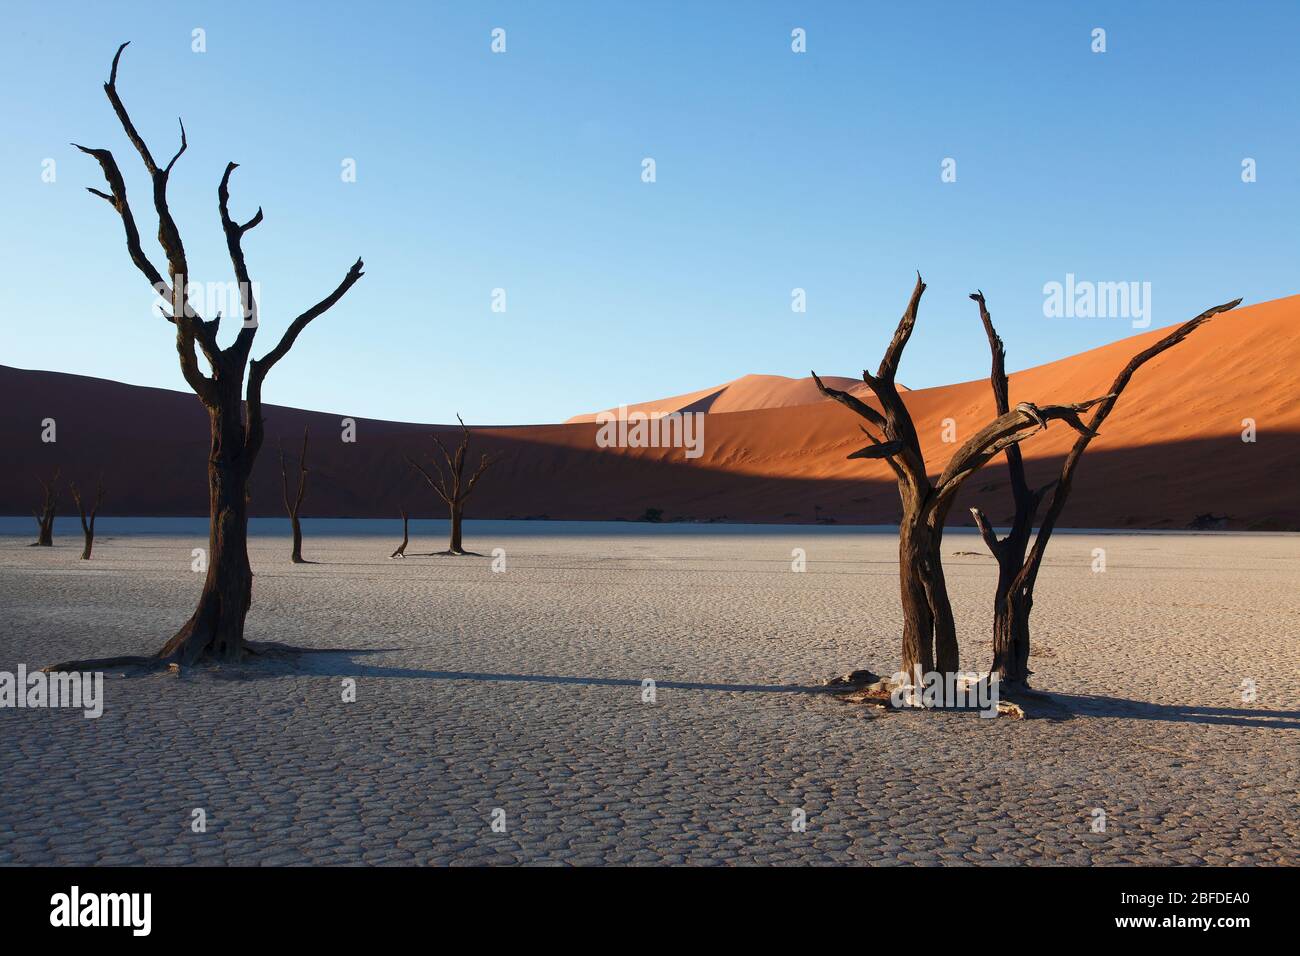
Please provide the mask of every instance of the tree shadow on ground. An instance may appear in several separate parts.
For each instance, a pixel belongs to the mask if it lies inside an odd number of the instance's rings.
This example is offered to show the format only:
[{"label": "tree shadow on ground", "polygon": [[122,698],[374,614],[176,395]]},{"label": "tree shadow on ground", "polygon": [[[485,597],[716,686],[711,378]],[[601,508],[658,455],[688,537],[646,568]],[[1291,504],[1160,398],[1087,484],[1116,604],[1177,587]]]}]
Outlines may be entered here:
[{"label": "tree shadow on ground", "polygon": [[[400,650],[396,648],[379,648],[337,649],[315,649],[290,657],[248,660],[235,665],[202,665],[189,670],[190,674],[202,674],[219,679],[250,679],[278,677],[290,674],[333,677],[374,678],[492,683],[526,683],[641,688],[643,678],[625,678],[438,670],[413,667],[375,665],[356,659]],[[651,679],[657,689],[692,690],[722,692],[827,694],[829,689],[823,686],[788,684],[754,684]]]},{"label": "tree shadow on ground", "polygon": [[[641,687],[643,678],[629,678],[439,670],[428,668],[376,665],[359,658],[401,650],[397,648],[313,649],[299,655],[225,667],[208,665],[198,669],[217,679],[237,680],[278,677],[290,674],[317,676],[492,683],[522,683],[600,687]],[[1116,718],[1288,730],[1300,730],[1300,710],[1274,710],[1251,707],[1217,707],[1156,703],[1096,695],[1046,694],[1035,692],[1026,698],[1013,693],[1005,697],[1022,703],[1029,717],[1053,722],[1093,718]],[[670,680],[654,679],[656,689],[735,693],[810,694],[833,696],[840,689],[819,685],[784,683],[768,684]]]},{"label": "tree shadow on ground", "polygon": [[1069,711],[1072,717],[1081,718],[1111,717],[1115,718],[1291,730],[1300,730],[1300,710],[1274,710],[1257,707],[1217,707],[1174,704],[1160,704],[1114,697],[1090,695],[1050,694],[1051,698]]}]

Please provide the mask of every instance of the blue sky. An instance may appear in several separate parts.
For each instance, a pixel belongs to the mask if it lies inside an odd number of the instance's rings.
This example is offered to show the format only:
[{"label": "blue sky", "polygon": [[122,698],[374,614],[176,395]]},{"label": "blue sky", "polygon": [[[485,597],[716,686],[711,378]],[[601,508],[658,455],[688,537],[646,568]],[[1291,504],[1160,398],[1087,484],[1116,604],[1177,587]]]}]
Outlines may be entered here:
[{"label": "blue sky", "polygon": [[[0,45],[4,137],[0,139],[1,363],[184,389],[167,324],[149,315],[152,293],[127,258],[116,214],[81,187],[103,184],[96,165],[67,143],[112,147],[119,159],[146,239],[154,233],[146,180],[101,91],[116,44],[129,38],[118,89],[156,155],[171,155],[182,115],[191,146],[172,175],[171,196],[197,282],[230,280],[214,195],[225,162],[236,160],[232,212],[242,220],[262,205],[267,219],[245,242],[250,268],[262,291],[260,350],[267,350],[292,316],[331,290],[359,254],[368,274],[342,303],[314,324],[267,380],[267,402],[412,421],[535,422],[701,388],[747,373],[854,375],[876,364],[919,268],[931,287],[899,378],[917,388],[986,375],[987,350],[968,292],[984,289],[1014,370],[1134,334],[1128,319],[1045,319],[1043,285],[1072,273],[1084,280],[1151,282],[1153,327],[1171,324],[1227,299],[1264,300],[1300,292],[1300,137],[1297,3],[346,3],[9,3]],[[807,54],[790,51],[792,28],[807,30]],[[492,28],[506,29],[507,53],[490,52]],[[807,313],[790,311],[794,287],[806,289]],[[940,163],[957,160],[957,182],[940,182]],[[492,289],[505,288],[507,312],[491,312]],[[641,182],[642,158],[655,159],[657,182]],[[1091,52],[1093,28],[1106,29],[1106,53]],[[1241,161],[1256,160],[1258,181],[1242,183]],[[343,159],[356,159],[357,182],[341,180]],[[191,52],[194,28],[206,31],[206,53]],[[44,159],[55,159],[55,182],[42,182]]]}]

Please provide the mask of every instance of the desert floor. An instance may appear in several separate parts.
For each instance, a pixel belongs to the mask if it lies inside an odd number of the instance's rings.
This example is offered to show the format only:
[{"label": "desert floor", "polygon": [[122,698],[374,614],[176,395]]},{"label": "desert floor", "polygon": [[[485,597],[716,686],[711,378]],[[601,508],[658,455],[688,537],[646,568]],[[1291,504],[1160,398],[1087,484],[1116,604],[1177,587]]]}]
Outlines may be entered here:
[{"label": "desert floor", "polygon": [[[891,672],[900,657],[895,537],[829,528],[738,528],[469,523],[466,542],[484,558],[388,557],[395,536],[306,532],[305,554],[321,563],[291,566],[285,534],[252,538],[255,591],[249,638],[357,650],[287,662],[106,679],[104,716],[92,721],[76,710],[0,709],[0,864],[749,863],[1298,863],[1300,763],[1300,536],[1072,534],[1055,538],[1037,592],[1035,683],[1063,703],[1064,717],[1018,721],[938,712],[872,715],[815,689],[822,679],[860,666]],[[91,563],[79,562],[80,536],[63,535],[52,549],[27,548],[28,534],[0,536],[0,671],[74,657],[153,652],[189,614],[200,584],[190,559],[203,534],[126,534],[102,531]],[[974,535],[950,534],[944,550],[966,668],[986,667],[994,565]],[[409,551],[430,552],[444,540],[421,533]],[[491,571],[492,549],[505,549],[506,572]],[[792,571],[792,549],[806,551],[807,572]],[[1093,548],[1105,548],[1106,571],[1093,572]],[[642,680],[656,681],[656,701],[643,703]],[[196,808],[206,812],[206,833],[191,832]],[[343,702],[345,679],[356,679],[356,702]],[[796,809],[807,814],[806,832],[791,829]],[[494,810],[504,810],[505,833],[491,829]],[[1245,680],[1257,683],[1255,701],[1242,702]],[[1092,832],[1097,810],[1105,813],[1105,832]]]}]

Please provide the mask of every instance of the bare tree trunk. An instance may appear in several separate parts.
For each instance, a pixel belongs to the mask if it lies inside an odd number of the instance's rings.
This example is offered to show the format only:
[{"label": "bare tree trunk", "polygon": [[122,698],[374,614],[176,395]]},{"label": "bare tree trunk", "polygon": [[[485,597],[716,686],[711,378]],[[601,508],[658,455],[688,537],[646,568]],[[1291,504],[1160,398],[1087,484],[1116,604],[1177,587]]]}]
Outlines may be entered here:
[{"label": "bare tree trunk", "polygon": [[33,512],[38,526],[38,537],[33,546],[52,547],[53,529],[56,512],[58,489],[58,484],[60,472],[57,468],[48,482],[43,479],[38,478],[42,485],[44,494],[41,510]]},{"label": "bare tree trunk", "polygon": [[942,565],[942,536],[947,514],[962,483],[1000,451],[1011,447],[1046,427],[1049,420],[1060,419],[1081,430],[1078,413],[1101,402],[1101,398],[1077,404],[1038,406],[1024,402],[1013,410],[1001,409],[997,417],[978,431],[954,453],[936,482],[930,479],[915,426],[895,383],[899,361],[914,329],[925,284],[919,274],[911,298],[875,374],[864,371],[863,377],[880,406],[879,410],[848,392],[827,388],[814,371],[812,375],[821,393],[849,408],[884,434],[879,437],[866,427],[861,429],[873,443],[850,454],[848,458],[883,459],[896,475],[902,513],[900,524],[900,585],[904,619],[902,667],[912,678],[935,671],[946,675],[958,671],[960,656],[954,620]]},{"label": "bare tree trunk", "polygon": [[900,528],[899,545],[900,583],[903,615],[902,670],[913,678],[935,671],[933,639],[934,619],[927,586],[929,552],[928,534],[923,526],[918,526],[915,516],[905,516]]},{"label": "bare tree trunk", "polygon": [[450,535],[449,552],[456,555],[460,555],[465,553],[462,541],[462,528],[463,510],[459,504],[453,504],[450,508]]},{"label": "bare tree trunk", "polygon": [[463,476],[470,434],[462,419],[457,415],[462,431],[462,439],[454,455],[449,452],[438,437],[434,434],[434,441],[442,454],[446,466],[434,459],[436,477],[408,455],[407,462],[416,469],[449,508],[450,528],[450,543],[443,555],[471,555],[475,553],[464,550],[462,539],[462,524],[464,503],[482,476],[495,459],[484,453],[476,470],[466,482]]},{"label": "bare tree trunk", "polygon": [[75,482],[71,484],[71,493],[77,506],[84,537],[84,545],[81,560],[90,560],[92,553],[97,512],[104,496],[102,474],[97,486],[96,496],[88,511],[84,500]]},{"label": "bare tree trunk", "polygon": [[[1134,372],[1152,358],[1182,341],[1187,335],[1216,315],[1234,308],[1241,299],[1212,308],[1175,329],[1152,346],[1135,356],[1113,381],[1108,394],[1097,405],[1087,425],[1076,429],[1079,433],[1057,479],[1034,491],[1027,484],[1023,459],[1017,445],[1006,448],[1015,509],[1012,526],[1007,536],[999,538],[985,514],[978,507],[970,510],[986,544],[998,563],[999,572],[994,601],[993,632],[993,659],[990,673],[997,676],[1001,685],[1010,688],[1026,685],[1031,673],[1028,664],[1031,651],[1029,623],[1036,579],[1048,542],[1070,492],[1073,478],[1084,451],[1096,436]],[[991,382],[998,413],[1004,412],[1009,404],[1004,345],[995,330],[981,291],[970,296],[978,305],[992,354]],[[1031,550],[1029,542],[1040,505],[1050,490],[1051,500]]]},{"label": "bare tree trunk", "polygon": [[391,558],[402,558],[406,557],[406,546],[411,543],[411,519],[407,519],[407,513],[405,507],[399,507],[398,511],[402,512],[402,542],[394,552],[388,556]]},{"label": "bare tree trunk", "polygon": [[406,511],[403,507],[399,509],[403,522],[403,539],[401,544],[390,556],[390,558],[404,558],[406,549],[409,542],[409,519]]},{"label": "bare tree trunk", "polygon": [[928,576],[926,580],[934,630],[935,670],[944,674],[955,673],[959,668],[959,650],[954,619],[949,597],[946,588],[946,580],[942,564],[942,525],[929,529],[929,549],[925,566]]},{"label": "bare tree trunk", "polygon": [[[76,147],[100,163],[109,192],[91,188],[90,193],[108,202],[121,218],[130,261],[171,308],[166,318],[175,328],[175,345],[182,374],[209,414],[211,440],[209,458],[210,531],[205,582],[194,613],[155,656],[54,664],[46,670],[82,670],[86,664],[159,666],[163,662],[192,662],[206,655],[234,661],[248,648],[243,639],[245,618],[251,602],[252,574],[247,553],[248,479],[264,440],[262,389],[266,374],[287,355],[305,327],[334,306],[363,275],[363,262],[358,258],[333,292],[294,318],[273,348],[257,359],[250,355],[259,326],[257,301],[242,246],[244,235],[264,221],[261,208],[245,223],[236,222],[229,213],[229,181],[238,164],[228,163],[217,189],[218,211],[240,298],[242,324],[233,342],[224,348],[218,343],[221,313],[207,321],[195,312],[188,296],[189,269],[181,234],[168,205],[167,188],[171,171],[188,147],[182,123],[179,149],[165,166],[158,163],[132,121],[115,87],[120,60],[127,43],[118,48],[104,89],[122,128],[151,178],[153,203],[158,219],[158,240],[167,259],[166,279],[144,251],[120,167],[109,148]],[[199,366],[200,351],[211,370],[208,375]]]},{"label": "bare tree trunk", "polygon": [[1033,605],[1032,587],[1024,587],[1022,570],[1035,516],[1046,488],[1031,492],[1025,482],[1023,462],[1018,450],[1013,463],[1008,453],[1009,466],[1013,475],[1013,492],[1016,498],[1016,510],[1011,531],[991,550],[999,567],[993,607],[993,662],[989,673],[998,675],[1001,686],[1011,688],[1026,684],[1029,678],[1029,635],[1028,618]]},{"label": "bare tree trunk", "polygon": [[307,473],[306,458],[308,442],[308,430],[305,426],[303,436],[303,443],[299,466],[299,479],[296,496],[291,499],[289,491],[289,483],[282,444],[279,449],[279,459],[281,468],[284,503],[291,522],[293,542],[291,556],[292,563],[306,563],[301,554],[302,534],[299,516],[302,503],[304,499]]},{"label": "bare tree trunk", "polygon": [[942,566],[941,550],[942,532],[927,526],[922,514],[904,520],[900,527],[900,582],[904,617],[903,670],[913,677],[931,672],[948,673],[957,672],[959,665],[959,653],[954,620]]},{"label": "bare tree trunk", "polygon": [[1010,587],[1003,587],[1000,581],[999,588],[1001,598],[995,609],[993,625],[994,658],[991,673],[997,674],[1002,686],[1013,687],[1025,684],[1030,676],[1028,662],[1030,650],[1029,635],[1029,616],[1033,605],[1032,593]]},{"label": "bare tree trunk", "polygon": [[[1028,485],[1022,454],[1018,444],[1005,449],[1015,512],[1011,531],[1001,541],[989,530],[985,540],[998,564],[999,572],[994,598],[993,649],[994,664],[990,673],[996,673],[1002,686],[1010,688],[1028,681],[1027,617],[1033,600],[1016,583],[1021,570],[1038,507],[1046,488],[1034,492]],[[1010,407],[1008,377],[1005,370],[1005,347],[994,327],[982,293],[978,291],[969,297],[978,304],[981,318],[990,345],[991,361],[990,381],[998,414],[1005,414]]]},{"label": "bare tree trunk", "polygon": [[[206,654],[229,661],[238,660],[242,651],[245,619],[251,603],[252,573],[247,551],[248,501],[246,462],[243,456],[244,434],[237,400],[232,407],[226,404],[210,410],[212,448],[208,469],[210,500],[210,532],[205,581],[195,611],[182,627],[161,649],[159,657],[191,663]],[[235,381],[234,396],[238,396],[240,383]]]}]

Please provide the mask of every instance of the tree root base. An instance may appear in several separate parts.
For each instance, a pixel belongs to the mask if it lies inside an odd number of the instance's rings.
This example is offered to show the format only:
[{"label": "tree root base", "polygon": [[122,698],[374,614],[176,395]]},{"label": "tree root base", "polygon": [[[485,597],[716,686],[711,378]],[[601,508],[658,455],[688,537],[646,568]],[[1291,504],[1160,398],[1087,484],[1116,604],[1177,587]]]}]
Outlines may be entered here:
[{"label": "tree root base", "polygon": [[[161,672],[180,674],[183,666],[176,657],[154,656],[123,656],[107,658],[74,660],[46,666],[39,669],[45,673],[120,671],[129,676]],[[303,656],[315,654],[352,654],[370,650],[363,648],[323,647],[325,648],[303,647],[276,642],[262,642],[244,641],[239,659],[232,661],[214,654],[205,654],[187,668],[208,665],[241,664],[253,661],[291,661]]]},{"label": "tree root base", "polygon": [[75,660],[49,665],[39,669],[43,673],[91,672],[113,670],[121,670],[136,673],[148,673],[166,670],[171,662],[156,656],[120,656],[108,658]]},{"label": "tree root base", "polygon": [[[910,704],[898,702],[895,692],[905,685],[890,678],[882,678],[867,669],[861,669],[823,682],[823,686],[841,702],[860,705],[887,712],[930,712],[987,713],[989,709],[964,703],[951,705],[943,704],[932,706]],[[993,715],[1019,720],[1039,714],[1027,712],[1024,702],[1028,699],[1055,704],[1047,695],[1021,690],[1012,695],[1000,690]]]}]

